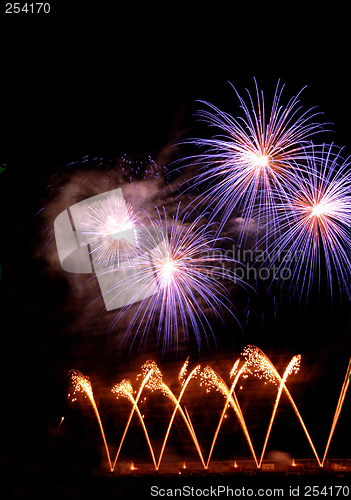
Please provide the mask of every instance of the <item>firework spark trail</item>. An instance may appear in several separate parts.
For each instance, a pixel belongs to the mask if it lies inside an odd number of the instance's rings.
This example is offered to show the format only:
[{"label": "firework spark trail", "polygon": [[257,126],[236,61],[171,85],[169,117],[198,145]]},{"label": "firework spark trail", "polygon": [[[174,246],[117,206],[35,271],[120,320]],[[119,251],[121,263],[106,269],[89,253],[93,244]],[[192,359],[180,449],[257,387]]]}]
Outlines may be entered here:
[{"label": "firework spark trail", "polygon": [[95,401],[91,384],[89,377],[84,376],[77,370],[71,370],[70,373],[72,382],[74,387],[74,391],[85,393],[89,400],[94,410],[100,429],[103,440],[110,469],[111,473],[113,470],[110,455],[106,440],[104,431],[98,409]]},{"label": "firework spark trail", "polygon": [[289,271],[292,290],[300,294],[300,301],[304,291],[309,295],[314,278],[318,278],[320,287],[322,264],[325,269],[328,288],[333,293],[333,274],[335,274],[340,293],[345,292],[350,299],[351,295],[349,271],[351,265],[351,237],[349,231],[351,223],[351,183],[350,160],[341,159],[341,149],[324,145],[319,148],[313,147],[307,156],[304,171],[296,171],[291,187],[288,200],[281,200],[276,205],[276,217],[267,227],[265,238],[271,241],[267,249],[267,259],[262,265],[268,268],[272,267],[276,269],[274,279]]},{"label": "firework spark trail", "polygon": [[273,189],[284,193],[283,186],[294,174],[306,156],[302,145],[309,145],[307,140],[310,136],[322,130],[321,124],[311,121],[318,113],[312,113],[313,108],[303,112],[298,104],[300,95],[303,89],[295,97],[291,98],[286,107],[280,104],[284,85],[279,89],[280,82],[278,81],[269,118],[266,114],[263,92],[259,90],[255,79],[257,105],[248,91],[249,105],[243,100],[233,86],[245,116],[236,119],[209,103],[199,101],[210,107],[210,111],[199,111],[198,116],[210,126],[220,130],[221,135],[208,139],[190,139],[182,142],[208,149],[198,155],[188,158],[203,166],[192,180],[194,188],[210,181],[211,186],[205,190],[202,201],[214,204],[212,218],[221,213],[220,231],[236,208],[244,214],[245,220],[239,239],[241,242],[254,212],[255,207],[269,207],[270,216],[274,218],[276,197]]},{"label": "firework spark trail", "polygon": [[[186,407],[187,406],[184,406],[184,410],[186,415],[186,417],[189,423],[189,427],[192,431],[192,432],[195,436],[195,431],[193,426],[192,423],[190,416]],[[203,465],[206,470],[206,466],[203,460]]]},{"label": "firework spark trail", "polygon": [[[282,380],[278,372],[267,356],[257,347],[249,344],[243,351],[243,356],[247,358],[248,365],[251,364],[254,369],[252,373],[260,378],[263,377],[275,384],[281,384]],[[310,445],[319,465],[322,466],[322,465],[314,445],[303,420],[289,391],[285,384],[283,384],[283,388],[290,401],[304,431]]]},{"label": "firework spark trail", "polygon": [[155,468],[155,470],[159,470],[156,461],[153,448],[150,440],[148,434],[143,418],[137,405],[138,402],[143,389],[152,375],[152,370],[144,377],[144,378],[138,392],[136,400],[133,396],[133,389],[130,381],[125,379],[121,383],[117,384],[112,388],[112,392],[117,394],[117,398],[120,396],[127,398],[131,402],[133,406],[120,443],[113,465],[113,470],[114,470],[119,454],[127,432],[133,415],[135,410],[136,411],[140,420],[150,451]]},{"label": "firework spark trail", "polygon": [[[234,391],[237,383],[241,375],[245,372],[246,368],[246,364],[243,365],[238,372],[237,370],[239,363],[238,359],[231,370],[231,378],[237,373],[228,393],[226,397],[226,401],[218,424],[212,442],[207,461],[206,465],[208,467],[210,462],[215,444],[227,410],[230,403],[234,409],[237,408],[237,411],[240,413],[239,420],[240,423],[245,422],[238,400]],[[257,466],[258,464],[255,453],[253,453],[254,458]],[[249,444],[251,451],[253,451],[253,447]],[[234,400],[235,407],[233,405],[233,400]]]},{"label": "firework spark trail", "polygon": [[[163,342],[163,354],[172,348],[178,349],[179,338],[182,332],[185,342],[189,336],[189,331],[193,331],[200,351],[203,334],[208,343],[207,330],[215,337],[204,310],[208,309],[212,314],[221,319],[221,313],[224,309],[233,315],[228,298],[228,289],[219,281],[225,279],[235,283],[244,284],[232,270],[223,268],[225,262],[233,263],[233,259],[226,256],[224,250],[214,247],[216,241],[210,225],[202,223],[202,216],[187,224],[185,215],[180,221],[178,209],[169,228],[165,211],[163,218],[159,212],[159,218],[151,221],[148,227],[143,226],[139,231],[140,267],[133,279],[139,285],[130,303],[140,302],[140,296],[157,282],[155,293],[147,299],[141,301],[130,321],[124,337],[125,343],[130,336],[132,345],[140,332],[141,336],[140,344],[144,343],[152,325],[156,324],[158,343]],[[131,308],[128,304],[118,312],[110,328],[110,332],[118,321]],[[165,235],[170,232],[169,243]],[[221,263],[217,258],[221,254]]]},{"label": "firework spark trail", "polygon": [[[177,411],[179,410],[181,401],[184,393],[190,381],[193,377],[197,376],[200,370],[200,365],[197,365],[191,372],[187,378],[184,382],[176,403],[175,407],[170,420],[165,437],[163,442],[158,461],[158,468],[159,468],[163,455],[164,451],[168,438],[175,416]],[[184,368],[188,365],[185,363],[180,373],[180,378],[182,377]],[[196,434],[192,426],[190,418],[188,418],[188,422],[189,422],[192,428],[194,435]]]},{"label": "firework spark trail", "polygon": [[[232,386],[232,391],[228,389],[228,387],[221,377],[209,366],[206,366],[201,375],[202,384],[207,385],[208,391],[213,387],[225,397],[227,406],[231,405],[238,418],[249,446],[252,454],[257,466],[258,466],[256,455],[251,440],[239,403],[234,392],[234,389],[238,379],[237,376]],[[207,463],[208,466],[216,439],[221,425],[219,424],[216,431],[215,437],[213,441]],[[223,411],[220,422],[221,423],[224,417]],[[239,371],[240,375],[243,372]]]},{"label": "firework spark trail", "polygon": [[260,460],[258,465],[259,469],[261,467],[266,448],[270,434],[279,403],[283,389],[284,389],[286,381],[289,375],[293,373],[297,373],[300,365],[301,359],[301,355],[297,355],[292,358],[285,371],[281,380],[276,398],[271,417],[270,421],[266,435],[262,451]]},{"label": "firework spark trail", "polygon": [[349,386],[351,374],[351,357],[349,363],[349,364],[341,391],[334,416],[330,432],[322,461],[322,467],[325,461],[334,432],[345,398]]},{"label": "firework spark trail", "polygon": [[185,383],[184,378],[186,374],[188,368],[189,362],[189,355],[188,357],[184,363],[180,371],[178,376],[178,380],[182,382],[183,385]]},{"label": "firework spark trail", "polygon": [[[64,409],[63,416],[61,418],[60,422],[56,430],[56,432],[58,432],[65,419],[65,415],[66,411]],[[66,399],[66,406],[69,400],[71,404],[75,401],[75,398],[73,398],[70,400],[71,397],[71,393],[69,392]]]},{"label": "firework spark trail", "polygon": [[60,428],[65,418],[66,417],[62,416],[59,424],[56,430],[57,433]]},{"label": "firework spark trail", "polygon": [[[178,404],[178,400],[174,394],[168,386],[162,379],[162,373],[154,361],[148,360],[142,367],[142,371],[145,377],[152,370],[152,374],[148,380],[146,387],[154,391],[160,391],[172,401],[180,412],[192,438],[200,459],[205,469],[206,467],[201,449],[197,439],[196,434],[191,422],[190,418],[186,416],[180,405]],[[189,382],[190,380],[189,376],[188,378]]]}]

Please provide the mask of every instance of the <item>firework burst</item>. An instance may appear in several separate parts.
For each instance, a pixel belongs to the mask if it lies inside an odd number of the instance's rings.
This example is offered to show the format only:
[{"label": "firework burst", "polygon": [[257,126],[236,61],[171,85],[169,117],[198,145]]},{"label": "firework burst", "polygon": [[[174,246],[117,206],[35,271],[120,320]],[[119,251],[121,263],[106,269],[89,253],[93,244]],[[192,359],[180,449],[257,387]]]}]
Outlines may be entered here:
[{"label": "firework burst", "polygon": [[341,295],[345,292],[350,299],[351,235],[350,231],[351,221],[351,178],[350,161],[341,158],[341,149],[324,145],[320,147],[313,147],[306,159],[305,169],[296,172],[287,198],[276,205],[277,217],[267,228],[268,237],[271,242],[267,251],[268,257],[265,264],[268,268],[273,267],[275,278],[280,277],[290,278],[291,290],[301,296],[310,294],[313,282],[317,279],[319,288],[322,280],[322,276],[326,276],[328,288],[332,294],[334,287],[333,282],[337,283]]},{"label": "firework burst", "polygon": [[281,103],[281,97],[284,86],[277,85],[270,113],[266,113],[263,91],[259,90],[255,79],[257,103],[248,92],[248,104],[233,87],[239,100],[244,116],[235,118],[206,102],[199,101],[210,107],[210,111],[199,111],[198,116],[210,126],[218,128],[221,134],[210,139],[192,139],[183,141],[205,149],[204,152],[189,158],[202,167],[192,180],[194,187],[206,186],[204,194],[199,197],[200,201],[212,206],[212,217],[221,216],[220,231],[234,212],[243,220],[239,231],[240,241],[245,240],[245,235],[253,221],[253,213],[258,208],[258,219],[255,226],[259,232],[260,224],[260,207],[268,207],[272,219],[275,214],[276,195],[295,173],[306,154],[307,140],[310,136],[322,130],[322,126],[313,120],[318,113],[313,112],[313,108],[303,112],[299,102],[299,96],[302,91],[290,100],[285,108]]},{"label": "firework burst", "polygon": [[134,261],[137,256],[137,248],[135,234],[137,220],[130,204],[126,204],[123,197],[112,194],[103,199],[90,205],[84,214],[84,218],[82,235],[86,238],[90,246],[92,258],[95,267],[102,268],[109,266],[120,267],[123,261]]},{"label": "firework burst", "polygon": [[[138,233],[140,254],[138,268],[135,272],[133,282],[139,285],[131,304],[141,300],[129,324],[124,338],[125,342],[131,335],[133,343],[140,332],[143,343],[151,326],[156,325],[158,342],[163,342],[163,352],[173,348],[177,350],[179,337],[183,335],[185,342],[188,338],[190,326],[194,333],[200,350],[202,333],[208,341],[206,331],[213,333],[206,315],[207,310],[221,319],[221,312],[226,308],[232,315],[227,289],[221,281],[227,280],[243,284],[233,271],[224,267],[226,261],[233,263],[233,259],[225,256],[224,250],[214,247],[215,242],[214,233],[210,225],[202,223],[201,217],[197,217],[193,222],[187,223],[184,217],[180,220],[179,207],[170,224],[167,220],[165,209],[163,216],[159,212],[157,220],[149,220],[149,225],[141,228]],[[132,307],[128,305],[118,312],[111,326],[111,330],[123,315]],[[151,287],[155,287],[154,294],[147,299],[141,301],[142,294]]]}]

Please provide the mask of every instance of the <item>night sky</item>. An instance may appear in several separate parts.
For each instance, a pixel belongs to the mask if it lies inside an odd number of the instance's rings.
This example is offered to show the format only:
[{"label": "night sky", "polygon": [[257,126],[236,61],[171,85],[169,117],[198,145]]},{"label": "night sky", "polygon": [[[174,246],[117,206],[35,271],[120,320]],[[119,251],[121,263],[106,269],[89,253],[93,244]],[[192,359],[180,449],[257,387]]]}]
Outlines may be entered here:
[{"label": "night sky", "polygon": [[[305,307],[283,300],[275,310],[272,296],[250,294],[250,317],[246,326],[244,314],[249,293],[235,289],[232,296],[242,328],[226,317],[226,328],[214,320],[217,345],[204,343],[200,355],[193,337],[176,352],[163,356],[152,329],[143,349],[136,343],[130,351],[120,346],[121,330],[106,333],[112,316],[103,311],[103,302],[90,306],[97,282],[86,282],[87,277],[69,277],[60,268],[53,241],[47,241],[56,214],[67,208],[60,187],[79,185],[80,195],[103,191],[102,184],[123,155],[134,165],[145,165],[149,158],[170,172],[175,161],[195,151],[176,144],[183,139],[212,133],[193,116],[201,104],[195,101],[205,100],[236,116],[240,109],[230,81],[241,95],[254,90],[254,77],[265,94],[268,108],[279,78],[284,85],[283,103],[307,85],[300,98],[305,110],[314,106],[324,113],[322,120],[331,124],[318,140],[345,146],[345,156],[350,155],[349,45],[344,12],[274,12],[238,7],[228,10],[229,2],[184,9],[133,4],[126,8],[116,8],[109,2],[61,3],[60,10],[37,18],[4,14],[1,27],[1,136],[0,165],[7,167],[0,175],[2,235],[0,249],[1,276],[2,390],[0,441],[2,470],[14,499],[36,489],[40,477],[59,471],[68,475],[73,469],[88,475],[107,466],[92,410],[83,403],[67,407],[66,399],[71,386],[67,372],[75,367],[91,378],[98,405],[106,422],[107,441],[117,443],[121,425],[114,422],[117,407],[109,389],[127,376],[135,383],[135,376],[145,359],[156,359],[166,378],[177,390],[176,374],[189,354],[191,366],[209,364],[229,383],[229,371],[245,345],[254,344],[265,352],[281,372],[295,353],[303,355],[299,373],[291,378],[291,391],[321,456],[323,451],[351,353],[350,304],[337,298],[332,306],[328,292],[314,293]],[[282,451],[301,458],[314,457],[286,400],[267,449]],[[348,416],[351,408],[348,394],[328,456],[349,459]],[[259,417],[265,404],[256,384],[244,403],[259,450],[262,442]],[[142,451],[131,438],[125,460],[148,456],[141,436]],[[216,422],[198,400],[193,410],[197,421]],[[218,460],[228,453],[225,439],[218,442]],[[155,412],[149,411],[151,433],[158,425]],[[175,438],[170,449],[182,453]],[[168,416],[166,403],[159,397],[160,406]],[[58,432],[57,428],[63,414],[66,420]],[[242,442],[242,456],[250,455]],[[296,431],[296,438],[286,430],[291,427]],[[203,440],[208,447],[206,431],[202,430]],[[99,167],[93,158],[101,158]]]}]

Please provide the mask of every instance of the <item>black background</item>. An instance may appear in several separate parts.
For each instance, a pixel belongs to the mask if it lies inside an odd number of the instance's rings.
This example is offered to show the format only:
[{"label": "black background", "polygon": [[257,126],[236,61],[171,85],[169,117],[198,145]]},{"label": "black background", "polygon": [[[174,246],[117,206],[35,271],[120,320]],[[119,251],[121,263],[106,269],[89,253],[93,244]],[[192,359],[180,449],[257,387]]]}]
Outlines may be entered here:
[{"label": "black background", "polygon": [[[54,174],[64,175],[70,162],[89,157],[117,158],[126,153],[133,161],[151,156],[155,161],[167,164],[182,155],[182,149],[169,147],[180,139],[202,133],[193,116],[198,107],[196,100],[206,100],[233,114],[238,111],[237,102],[228,80],[244,95],[246,87],[254,91],[253,76],[270,100],[279,79],[285,84],[286,100],[307,85],[301,96],[303,107],[318,106],[333,132],[320,138],[345,147],[346,155],[350,154],[349,42],[347,36],[346,11],[307,11],[297,8],[280,11],[266,5],[245,7],[228,2],[194,5],[182,9],[174,4],[130,3],[128,7],[116,7],[113,2],[70,2],[51,7],[50,14],[4,14],[2,18],[1,69],[1,164],[7,168],[0,176],[2,228],[1,249],[2,415],[1,433],[3,469],[12,480],[5,483],[15,497],[34,490],[45,471],[78,469],[83,462],[87,474],[104,468],[99,438],[93,421],[85,417],[89,411],[70,410],[68,426],[61,437],[56,430],[62,416],[69,387],[68,370],[74,367],[89,375],[101,399],[113,384],[134,371],[151,355],[159,362],[165,374],[174,372],[189,352],[192,356],[191,363],[210,363],[228,380],[229,367],[246,344],[253,343],[265,351],[281,371],[294,354],[302,353],[302,366],[294,384],[294,396],[322,455],[350,354],[349,304],[336,301],[332,310],[326,293],[320,301],[313,297],[304,310],[284,305],[275,321],[269,319],[263,328],[258,320],[243,332],[233,327],[224,333],[218,329],[218,348],[198,354],[191,346],[180,353],[178,362],[174,354],[163,360],[152,339],[144,352],[133,351],[131,355],[119,350],[103,328],[94,333],[73,328],[85,308],[67,304],[69,285],[63,276],[53,273],[44,256],[43,220],[35,215],[47,202],[45,189]],[[346,401],[330,452],[336,458],[348,457],[347,421],[350,404]],[[309,448],[292,440],[283,424],[281,433],[272,434],[271,449],[278,449],[302,457],[312,455]]]}]

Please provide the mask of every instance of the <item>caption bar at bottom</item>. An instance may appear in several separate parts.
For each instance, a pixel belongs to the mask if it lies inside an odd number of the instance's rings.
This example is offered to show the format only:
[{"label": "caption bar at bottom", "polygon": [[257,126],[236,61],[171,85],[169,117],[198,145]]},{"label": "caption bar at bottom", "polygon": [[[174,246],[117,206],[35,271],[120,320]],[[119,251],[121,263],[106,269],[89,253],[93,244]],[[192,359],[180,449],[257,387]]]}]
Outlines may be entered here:
[{"label": "caption bar at bottom", "polygon": [[219,497],[260,497],[267,498],[306,497],[316,497],[320,496],[326,498],[336,497],[343,498],[349,497],[350,491],[349,486],[311,486],[307,485],[303,486],[291,486],[284,488],[245,488],[247,487],[235,488],[221,485],[201,488],[185,485],[179,488],[160,488],[157,486],[151,486],[150,497],[210,497],[214,498]]}]

